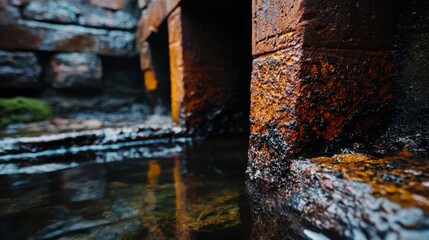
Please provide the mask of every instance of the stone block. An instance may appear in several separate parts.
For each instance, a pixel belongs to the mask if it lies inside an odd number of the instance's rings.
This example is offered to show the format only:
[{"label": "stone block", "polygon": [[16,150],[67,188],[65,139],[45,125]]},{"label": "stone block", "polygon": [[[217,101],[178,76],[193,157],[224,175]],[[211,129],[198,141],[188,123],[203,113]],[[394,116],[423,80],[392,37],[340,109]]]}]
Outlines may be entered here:
[{"label": "stone block", "polygon": [[305,38],[303,44],[306,47],[320,47],[350,49],[375,50],[389,50],[392,48],[394,27],[393,16],[393,1],[387,0],[374,1],[370,0],[345,1],[337,0],[333,1],[313,0],[305,0],[302,5],[304,13],[302,20],[303,27],[305,32]]},{"label": "stone block", "polygon": [[30,88],[39,87],[39,77],[41,72],[41,68],[38,63],[37,59],[34,53],[26,52],[9,52],[0,50],[0,88]]},{"label": "stone block", "polygon": [[[25,5],[31,2],[33,0],[9,0],[10,4],[12,4],[14,6],[20,7]],[[3,1],[6,2],[6,0]]]},{"label": "stone block", "polygon": [[252,2],[253,21],[252,24],[253,29],[252,38],[252,51],[254,55],[256,55],[277,50],[291,47],[297,45],[298,43],[302,43],[302,35],[301,22],[304,12],[303,8],[301,6],[305,0],[290,0],[286,1],[282,0],[257,0]]},{"label": "stone block", "polygon": [[34,20],[51,22],[64,23],[77,23],[78,17],[81,13],[80,8],[79,10],[79,5],[73,4],[69,2],[63,1],[33,1],[24,7],[23,14],[24,18]]},{"label": "stone block", "polygon": [[83,13],[79,18],[79,24],[84,26],[104,28],[120,29],[131,30],[137,28],[137,20],[135,16],[128,12],[119,10],[118,11],[114,11],[106,9],[98,8],[91,8],[87,7],[89,8],[84,8]]},{"label": "stone block", "polygon": [[135,1],[133,0],[90,0],[90,3],[97,6],[109,9],[116,10],[125,9]]},{"label": "stone block", "polygon": [[385,124],[393,105],[392,82],[391,78],[392,68],[390,54],[393,36],[392,31],[393,23],[391,2],[385,1],[377,1],[361,0],[352,2],[344,1],[295,0],[281,1],[275,0],[261,1],[253,1],[253,52],[254,58],[251,85],[250,143],[249,154],[249,174],[269,184],[277,181],[288,168],[291,157],[309,151],[320,151],[327,147],[339,147],[338,143],[346,144],[353,139],[377,133]]},{"label": "stone block", "polygon": [[66,25],[62,25],[22,20],[15,24],[10,24],[0,28],[0,47],[7,49],[23,49],[49,51],[78,52],[93,52],[101,55],[116,56],[133,56],[137,54],[135,48],[135,37],[133,33],[125,31],[114,30],[108,31],[108,30],[89,28],[80,26]]},{"label": "stone block", "polygon": [[387,0],[380,1],[362,0],[350,2],[338,0],[334,1],[312,0],[290,0],[286,1],[278,0],[258,0],[253,2],[253,54],[258,55],[292,47],[299,44],[305,47],[317,47],[372,50],[387,50],[391,48],[394,27],[392,2]]},{"label": "stone block", "polygon": [[9,5],[5,5],[5,7],[4,8],[0,8],[0,35],[8,25],[16,23],[21,17],[19,11],[19,9],[13,6]]},{"label": "stone block", "polygon": [[102,83],[101,79],[102,75],[102,68],[101,61],[97,55],[85,53],[61,53],[53,56],[50,62],[46,81],[51,82],[54,89],[69,89],[88,88],[93,89],[102,87]]},{"label": "stone block", "polygon": [[250,222],[250,239],[283,239],[287,236],[296,239],[425,239],[429,238],[428,224],[429,220],[429,197],[427,193],[427,184],[429,177],[426,173],[429,162],[427,157],[419,157],[408,158],[396,155],[383,158],[357,154],[336,154],[308,159],[304,158],[296,159],[291,163],[289,171],[276,183],[277,189],[266,190],[258,185],[248,181],[245,187],[249,197]]},{"label": "stone block", "polygon": [[275,178],[276,173],[271,171],[276,164],[286,164],[290,157],[311,147],[316,148],[358,136],[362,136],[370,132],[377,132],[385,122],[384,118],[391,109],[393,99],[391,85],[391,63],[388,53],[382,52],[303,48],[298,47],[279,51],[254,60],[251,87],[251,107],[250,120],[251,128],[249,158],[250,171],[254,173],[268,170],[262,178],[268,182]]},{"label": "stone block", "polygon": [[78,24],[91,27],[115,29],[124,29],[129,30],[134,29],[137,25],[137,17],[127,11],[121,10],[115,10],[107,9],[92,5],[87,2],[77,2],[73,4],[67,1],[63,1],[47,2],[43,0],[33,0],[30,4],[26,5],[23,11],[23,14],[26,19],[49,22],[63,23]]}]

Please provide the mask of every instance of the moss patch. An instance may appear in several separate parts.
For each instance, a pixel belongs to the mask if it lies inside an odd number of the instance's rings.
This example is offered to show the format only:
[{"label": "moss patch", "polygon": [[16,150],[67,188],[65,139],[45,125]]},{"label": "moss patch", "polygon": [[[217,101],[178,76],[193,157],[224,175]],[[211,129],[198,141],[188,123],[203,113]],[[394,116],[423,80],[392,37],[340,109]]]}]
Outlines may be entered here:
[{"label": "moss patch", "polygon": [[30,98],[18,97],[7,99],[0,99],[0,126],[4,126],[13,123],[27,123],[40,121],[48,119],[52,116],[52,111],[49,105],[44,102],[40,100]]}]

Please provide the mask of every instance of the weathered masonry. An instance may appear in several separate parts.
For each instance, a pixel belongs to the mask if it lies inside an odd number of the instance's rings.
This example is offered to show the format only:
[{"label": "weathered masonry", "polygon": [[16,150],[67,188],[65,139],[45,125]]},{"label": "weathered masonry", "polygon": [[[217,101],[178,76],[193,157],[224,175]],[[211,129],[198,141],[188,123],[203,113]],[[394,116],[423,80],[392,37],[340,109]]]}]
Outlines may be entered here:
[{"label": "weathered masonry", "polygon": [[250,139],[247,190],[250,199],[251,237],[255,239],[425,239],[429,237],[428,154],[429,127],[428,116],[428,49],[429,39],[427,33],[429,4],[425,1],[382,1],[254,0],[252,4],[252,43],[253,65],[251,81]]},{"label": "weathered masonry", "polygon": [[[71,93],[89,93],[89,98],[78,97],[78,103],[89,105],[87,100],[98,96],[99,107],[107,105],[108,111],[118,111],[118,106],[109,104],[114,96],[126,107],[124,115],[139,112],[128,106],[145,98],[165,112],[171,112],[172,119],[179,128],[168,126],[155,134],[145,128],[108,131],[109,135],[99,131],[79,137],[79,144],[107,145],[115,142],[149,140],[162,137],[171,139],[176,136],[197,136],[250,130],[246,190],[248,213],[251,239],[429,239],[429,1],[423,0],[141,0],[73,0],[48,1],[44,0],[0,0],[0,97],[27,94],[50,99],[50,103],[66,103],[57,108],[67,114],[75,104],[75,96],[68,98]],[[33,149],[48,150],[53,147],[73,146],[75,140],[64,136],[48,143],[27,141],[5,144],[5,154],[19,154]]]},{"label": "weathered masonry", "polygon": [[[391,110],[392,96],[392,62],[390,54],[393,40],[393,9],[391,1],[341,1],[253,1],[253,27],[252,52],[254,57],[252,78],[251,113],[250,119],[251,129],[249,157],[255,168],[270,171],[269,165],[287,162],[288,157],[301,153],[307,149],[347,140],[357,136],[362,136],[383,126],[386,119],[386,113]],[[265,180],[270,181],[270,172],[263,172]]]},{"label": "weathered masonry", "polygon": [[[250,200],[251,238],[276,239],[322,239],[326,237],[358,239],[420,239],[429,237],[429,211],[427,162],[428,136],[428,49],[429,39],[427,35],[429,5],[424,1],[374,1],[264,0],[242,1],[182,1],[155,0],[141,1],[142,13],[139,35],[139,46],[146,87],[160,103],[171,108],[173,121],[193,132],[209,132],[228,127],[245,126],[246,104],[245,100],[250,81],[250,132],[247,192]],[[249,55],[250,50],[253,57],[251,75]],[[252,25],[251,39],[247,28]]]},{"label": "weathered masonry", "polygon": [[146,5],[142,2],[143,9],[140,23],[139,46],[141,53],[141,67],[144,72],[146,89],[154,95],[158,102],[171,109],[172,118],[175,123],[185,127],[192,132],[206,133],[242,129],[248,129],[247,121],[249,94],[249,80],[251,61],[250,37],[251,33],[250,24],[250,5],[245,1],[175,1],[155,0]]},{"label": "weathered masonry", "polygon": [[0,97],[28,96],[40,98],[46,101],[52,106],[56,117],[65,117],[71,113],[86,111],[100,111],[105,112],[118,111],[125,106],[136,105],[144,99],[144,89],[142,85],[142,74],[139,70],[139,61],[135,34],[140,15],[136,0],[103,1],[99,0],[0,0]]}]

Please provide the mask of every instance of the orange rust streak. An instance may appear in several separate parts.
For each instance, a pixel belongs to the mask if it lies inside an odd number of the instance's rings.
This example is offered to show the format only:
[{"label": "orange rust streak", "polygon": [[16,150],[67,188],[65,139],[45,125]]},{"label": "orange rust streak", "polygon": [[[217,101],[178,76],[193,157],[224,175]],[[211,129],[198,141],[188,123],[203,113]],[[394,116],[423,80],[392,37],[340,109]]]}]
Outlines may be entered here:
[{"label": "orange rust streak", "polygon": [[154,71],[151,68],[150,70],[146,70],[144,73],[144,78],[145,88],[149,91],[153,91],[157,89],[158,87],[158,82],[155,75]]},{"label": "orange rust streak", "polygon": [[168,19],[169,45],[170,67],[171,91],[171,109],[172,119],[176,124],[181,125],[181,121],[180,117],[181,109],[182,104],[185,93],[184,93],[183,56],[182,36],[182,32],[181,27],[182,27],[181,18],[181,9],[177,8]]}]

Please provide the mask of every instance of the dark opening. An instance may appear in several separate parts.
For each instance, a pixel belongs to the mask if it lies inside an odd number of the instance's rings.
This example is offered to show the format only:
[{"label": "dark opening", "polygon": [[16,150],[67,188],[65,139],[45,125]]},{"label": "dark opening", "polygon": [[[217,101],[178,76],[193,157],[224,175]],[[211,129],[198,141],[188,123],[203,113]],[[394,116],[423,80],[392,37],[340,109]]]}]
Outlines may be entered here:
[{"label": "dark opening", "polygon": [[[108,122],[112,121],[127,120],[125,113],[129,111],[134,108],[133,117],[129,117],[130,122],[143,121],[143,117],[148,111],[147,105],[148,101],[141,83],[142,74],[139,70],[139,57],[124,57],[98,56],[101,61],[102,71],[101,84],[94,87],[88,86],[82,86],[62,88],[55,88],[49,77],[49,73],[45,71],[42,75],[44,88],[42,98],[50,104],[53,108],[54,116],[69,118],[86,119],[97,119],[104,120]],[[43,54],[39,55],[39,60],[46,70],[49,68],[49,55]],[[135,113],[139,113],[138,117]]]},{"label": "dark opening", "polygon": [[[222,133],[242,131],[248,132],[249,127],[250,97],[250,78],[252,66],[251,41],[251,4],[247,1],[242,0],[234,1],[223,0],[219,1],[206,1],[188,0],[183,2],[182,7],[182,13],[184,17],[184,51],[188,51],[188,57],[193,64],[191,72],[205,71],[208,70],[225,79],[210,79],[210,81],[219,81],[223,82],[223,88],[225,92],[218,94],[223,94],[223,112],[208,120],[213,122],[213,133]],[[191,36],[191,42],[186,42],[188,34]],[[219,106],[214,106],[215,110]]]},{"label": "dark opening", "polygon": [[157,32],[154,33],[149,37],[148,42],[150,46],[150,55],[152,62],[153,71],[154,71],[157,82],[157,89],[152,92],[148,93],[152,106],[161,106],[165,111],[169,112],[171,108],[171,91],[169,55],[169,49],[168,28],[167,21],[164,21],[159,27]]}]

